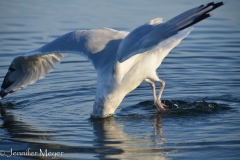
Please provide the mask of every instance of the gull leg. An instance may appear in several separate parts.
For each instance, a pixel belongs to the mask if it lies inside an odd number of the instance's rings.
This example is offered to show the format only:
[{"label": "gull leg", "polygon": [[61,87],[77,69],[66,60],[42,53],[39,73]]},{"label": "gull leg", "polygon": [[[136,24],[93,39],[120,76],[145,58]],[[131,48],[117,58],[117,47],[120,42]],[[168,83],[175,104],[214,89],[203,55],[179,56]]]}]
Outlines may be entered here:
[{"label": "gull leg", "polygon": [[165,107],[169,107],[168,106],[162,103],[161,102],[161,97],[165,86],[165,82],[163,80],[159,79],[159,84],[160,82],[161,86],[157,99],[158,106],[159,106],[161,110],[165,110],[164,106]]},{"label": "gull leg", "polygon": [[154,104],[157,100],[156,92],[155,87],[155,83],[152,81],[148,79],[145,79],[145,81],[149,83],[151,85],[153,94],[154,102]]},{"label": "gull leg", "polygon": [[154,82],[148,79],[145,79],[146,83],[147,82],[151,85],[153,94],[154,101],[154,105],[156,106],[159,111],[164,111],[166,106],[165,104],[162,104],[160,99],[165,85],[165,82],[161,80],[159,81],[161,84],[161,89],[160,89],[158,97],[156,95],[156,91]]}]

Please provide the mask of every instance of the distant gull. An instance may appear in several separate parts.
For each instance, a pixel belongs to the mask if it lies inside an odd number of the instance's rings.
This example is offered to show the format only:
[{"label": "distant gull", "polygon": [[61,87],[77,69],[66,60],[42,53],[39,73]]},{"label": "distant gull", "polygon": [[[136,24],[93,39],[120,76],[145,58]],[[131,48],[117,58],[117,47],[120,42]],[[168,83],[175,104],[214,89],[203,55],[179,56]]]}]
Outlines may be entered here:
[{"label": "distant gull", "polygon": [[[36,50],[18,55],[12,62],[2,84],[0,94],[0,99],[9,94],[36,82],[36,81],[45,77],[45,75],[53,70],[56,63],[60,63],[61,59],[68,53],[72,53],[79,54],[87,58],[92,64],[96,70],[97,74],[97,87],[95,101],[94,99],[92,117],[106,117],[112,115],[120,104],[126,95],[140,85],[141,81],[146,81],[151,85],[154,99],[154,104],[160,112],[165,110],[165,106],[161,101],[161,96],[165,86],[165,82],[158,77],[156,70],[160,65],[163,60],[173,48],[179,44],[193,29],[191,26],[206,18],[210,17],[209,12],[224,4],[223,2],[216,3],[212,2],[186,11],[166,22],[162,24],[162,18],[156,18],[142,25],[130,32],[120,31],[108,28],[85,30],[80,30],[68,33],[60,37]],[[157,97],[156,93],[155,86],[153,81],[161,83],[161,87]]]}]

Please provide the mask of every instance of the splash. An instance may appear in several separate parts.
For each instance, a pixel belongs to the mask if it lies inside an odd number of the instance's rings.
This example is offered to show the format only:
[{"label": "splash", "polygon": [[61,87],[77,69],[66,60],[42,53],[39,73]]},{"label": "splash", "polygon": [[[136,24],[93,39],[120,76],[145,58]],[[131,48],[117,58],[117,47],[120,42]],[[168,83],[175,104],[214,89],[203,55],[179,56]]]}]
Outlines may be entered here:
[{"label": "splash", "polygon": [[203,100],[188,101],[180,100],[162,100],[162,102],[168,106],[165,112],[161,113],[157,112],[157,110],[155,106],[153,101],[144,101],[134,105],[122,108],[119,113],[116,114],[117,118],[118,116],[122,117],[122,116],[143,118],[155,116],[160,114],[163,116],[185,116],[189,115],[194,116],[192,115],[212,114],[217,113],[224,110],[229,110],[230,108],[227,104],[212,102],[207,102]]},{"label": "splash", "polygon": [[216,113],[222,110],[226,110],[231,108],[226,104],[221,104],[213,102],[207,102],[203,100],[199,101],[192,101],[174,100],[165,100],[162,102],[168,106],[168,111],[167,109],[166,114],[177,115],[194,115],[209,114]]}]

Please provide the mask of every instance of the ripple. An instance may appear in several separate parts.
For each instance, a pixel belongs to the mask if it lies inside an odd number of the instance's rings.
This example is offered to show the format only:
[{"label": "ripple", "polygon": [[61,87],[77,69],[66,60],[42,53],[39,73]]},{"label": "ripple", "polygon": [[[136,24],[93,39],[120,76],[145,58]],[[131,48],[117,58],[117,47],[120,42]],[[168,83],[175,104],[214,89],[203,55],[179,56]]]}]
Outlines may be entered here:
[{"label": "ripple", "polygon": [[134,118],[149,118],[157,115],[160,114],[163,116],[193,116],[207,114],[212,114],[217,113],[220,111],[229,110],[232,108],[227,104],[225,104],[213,102],[207,102],[203,100],[185,101],[187,100],[162,100],[162,102],[168,106],[168,107],[164,113],[158,113],[155,106],[153,101],[145,101],[138,103],[138,104],[123,108],[120,112],[116,114],[117,117]]},{"label": "ripple", "polygon": [[165,114],[170,115],[180,115],[178,116],[189,115],[193,116],[196,115],[209,114],[218,113],[216,112],[223,110],[227,110],[231,108],[226,104],[220,104],[213,102],[199,101],[191,101],[173,100],[164,100],[163,103],[167,105],[169,107]]}]

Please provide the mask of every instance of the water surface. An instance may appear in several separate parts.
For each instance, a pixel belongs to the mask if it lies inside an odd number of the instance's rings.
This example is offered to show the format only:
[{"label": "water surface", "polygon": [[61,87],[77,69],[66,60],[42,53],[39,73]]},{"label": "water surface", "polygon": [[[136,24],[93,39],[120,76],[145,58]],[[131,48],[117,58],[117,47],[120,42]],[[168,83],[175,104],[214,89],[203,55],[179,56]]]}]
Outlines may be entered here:
[{"label": "water surface", "polygon": [[[23,152],[28,150],[36,152],[45,151],[57,153],[64,152],[57,159],[179,159],[238,159],[240,155],[240,123],[239,114],[240,100],[239,96],[240,88],[240,38],[239,1],[230,1],[225,5],[213,12],[213,16],[196,25],[191,34],[177,47],[169,54],[157,71],[160,78],[167,82],[163,95],[164,102],[170,107],[164,114],[157,113],[153,103],[150,85],[144,82],[126,97],[117,110],[115,116],[104,119],[90,119],[96,88],[96,74],[94,69],[88,61],[81,56],[70,55],[45,78],[30,86],[6,97],[0,102],[1,115],[0,120],[0,149],[4,154],[0,159],[6,159],[10,154],[11,149],[16,152]],[[108,27],[120,30],[130,31],[136,27],[156,17],[162,17],[167,20],[183,11],[207,2],[206,0],[190,2],[186,0],[174,1],[123,1],[119,2],[113,1],[33,1],[27,0],[20,3],[16,1],[0,1],[0,81],[1,83],[13,58],[18,54],[36,49],[62,35],[73,30]],[[12,156],[7,159],[51,159],[51,156]]]}]

